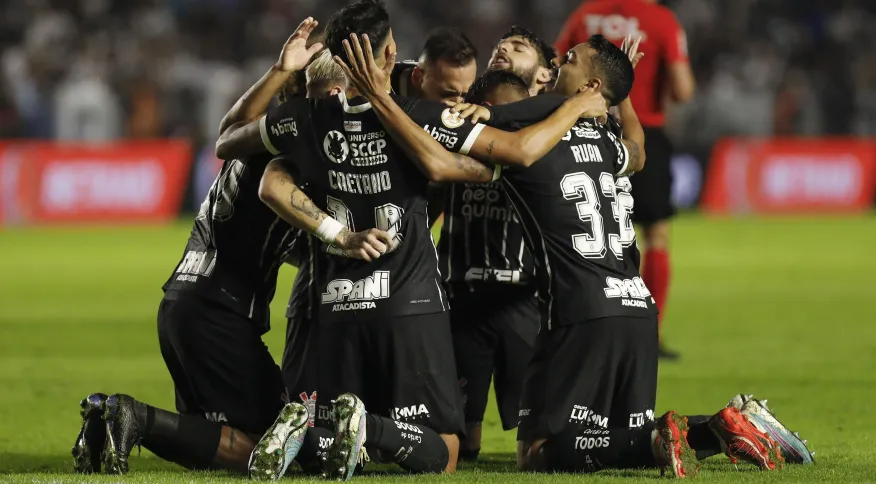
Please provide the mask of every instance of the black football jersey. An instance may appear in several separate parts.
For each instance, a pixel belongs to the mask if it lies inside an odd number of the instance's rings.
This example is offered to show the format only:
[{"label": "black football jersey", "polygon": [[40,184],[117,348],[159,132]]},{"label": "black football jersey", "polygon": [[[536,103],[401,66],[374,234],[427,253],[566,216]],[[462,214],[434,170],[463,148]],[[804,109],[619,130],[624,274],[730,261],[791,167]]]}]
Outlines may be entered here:
[{"label": "black football jersey", "polygon": [[628,190],[629,178],[617,176],[625,171],[628,161],[627,150],[616,136],[592,119],[581,119],[546,156],[528,168],[503,167],[501,181],[518,213],[527,243],[532,251],[544,327],[576,324],[599,318],[618,316],[646,317],[657,314],[656,306],[638,271],[638,252],[632,219],[633,199]]},{"label": "black football jersey", "polygon": [[274,295],[279,267],[294,249],[297,230],[286,223],[259,200],[258,193],[259,184],[265,168],[274,156],[263,154],[225,162],[200,209],[181,260],[163,287],[167,297],[172,298],[179,292],[192,291],[223,305],[263,326],[265,331],[269,328],[269,304]]},{"label": "black football jersey", "polygon": [[296,244],[297,266],[298,270],[296,276],[287,306],[286,315],[287,319],[298,321],[310,321],[313,317],[313,310],[312,303],[315,298],[314,291],[314,280],[313,267],[315,263],[316,252],[315,241],[319,242],[313,236],[302,232]]},{"label": "black football jersey", "polygon": [[[351,104],[343,95],[319,99],[290,101],[269,112],[261,122],[262,139],[270,152],[287,154],[311,188],[312,198],[319,207],[354,232],[374,228],[391,232],[396,243],[396,250],[370,263],[344,257],[338,248],[320,243],[313,268],[320,323],[343,320],[360,320],[438,312],[448,309],[446,296],[441,288],[437,254],[428,224],[426,196],[428,179],[390,138],[368,103]],[[443,104],[394,96],[394,100],[419,124],[448,150],[466,153],[484,126],[458,120]]]},{"label": "black football jersey", "polygon": [[526,247],[518,216],[506,194],[502,183],[498,181],[486,184],[466,183],[449,184],[444,201],[445,214],[438,248],[441,261],[440,267],[446,284],[456,289],[465,286],[469,290],[480,290],[484,285],[505,284],[525,285],[533,282],[534,268],[530,252]]},{"label": "black football jersey", "polygon": [[395,94],[406,97],[413,95],[408,90],[410,79],[410,71],[417,66],[418,62],[414,60],[404,60],[396,63],[390,75],[390,80],[392,91]]}]

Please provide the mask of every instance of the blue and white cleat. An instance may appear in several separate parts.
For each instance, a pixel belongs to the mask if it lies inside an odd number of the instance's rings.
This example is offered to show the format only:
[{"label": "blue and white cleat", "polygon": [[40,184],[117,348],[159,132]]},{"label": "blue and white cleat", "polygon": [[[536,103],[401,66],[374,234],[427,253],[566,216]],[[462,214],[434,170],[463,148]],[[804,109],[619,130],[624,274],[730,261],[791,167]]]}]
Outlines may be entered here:
[{"label": "blue and white cleat", "polygon": [[352,394],[342,394],[333,402],[334,406],[333,412],[336,428],[336,435],[326,457],[324,468],[324,476],[328,479],[333,480],[348,481],[354,473],[360,460],[364,462],[367,458],[364,447],[366,436],[366,411],[363,402],[356,396]]},{"label": "blue and white cleat", "polygon": [[779,445],[779,449],[785,462],[795,464],[814,464],[814,452],[809,451],[806,441],[801,439],[797,433],[791,431],[779,421],[766,405],[766,400],[749,399],[742,405],[741,412],[758,430],[767,434]]},{"label": "blue and white cleat", "polygon": [[249,477],[254,480],[276,480],[283,476],[290,465],[296,457],[303,443],[304,437],[309,426],[309,413],[306,407],[299,403],[289,403],[284,406],[273,425],[266,432],[256,445],[250,457],[248,467]]}]

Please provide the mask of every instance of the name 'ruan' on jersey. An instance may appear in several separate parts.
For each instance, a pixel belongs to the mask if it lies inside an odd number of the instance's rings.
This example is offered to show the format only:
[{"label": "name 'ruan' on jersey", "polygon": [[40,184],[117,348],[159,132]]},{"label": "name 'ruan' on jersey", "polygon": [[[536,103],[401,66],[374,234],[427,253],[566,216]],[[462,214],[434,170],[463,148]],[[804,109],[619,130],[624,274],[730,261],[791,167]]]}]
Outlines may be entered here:
[{"label": "name 'ruan' on jersey", "polygon": [[[528,168],[503,168],[501,181],[518,212],[527,244],[532,250],[540,305],[544,326],[579,324],[595,319],[616,316],[648,317],[657,313],[653,300],[638,271],[638,252],[632,220],[633,200],[629,192],[629,178],[621,176],[626,170],[629,154],[617,137],[593,120],[582,119],[566,134],[558,145],[542,159]],[[563,101],[551,97],[539,96],[519,103],[558,103]],[[527,123],[513,123],[513,128]]]}]

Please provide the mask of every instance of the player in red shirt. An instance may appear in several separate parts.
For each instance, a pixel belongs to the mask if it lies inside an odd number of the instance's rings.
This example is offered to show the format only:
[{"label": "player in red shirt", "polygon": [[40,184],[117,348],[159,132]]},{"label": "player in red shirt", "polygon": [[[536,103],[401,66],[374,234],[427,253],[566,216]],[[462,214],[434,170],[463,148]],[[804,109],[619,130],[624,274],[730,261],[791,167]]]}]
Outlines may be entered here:
[{"label": "player in red shirt", "polygon": [[[665,310],[670,278],[669,245],[669,220],[676,213],[671,198],[672,177],[670,167],[672,145],[663,131],[666,100],[682,103],[690,100],[694,93],[695,85],[687,54],[685,33],[671,10],[658,4],[656,0],[587,0],[570,16],[555,44],[558,54],[562,55],[576,45],[585,42],[591,35],[600,34],[619,46],[626,36],[641,37],[640,50],[649,53],[636,66],[636,81],[631,93],[631,99],[646,133],[646,149],[648,162],[645,169],[632,178],[634,207],[633,220],[642,228],[639,241],[645,244],[642,276],[663,316]],[[661,358],[676,359],[678,354],[666,349],[661,342],[660,353]]]}]

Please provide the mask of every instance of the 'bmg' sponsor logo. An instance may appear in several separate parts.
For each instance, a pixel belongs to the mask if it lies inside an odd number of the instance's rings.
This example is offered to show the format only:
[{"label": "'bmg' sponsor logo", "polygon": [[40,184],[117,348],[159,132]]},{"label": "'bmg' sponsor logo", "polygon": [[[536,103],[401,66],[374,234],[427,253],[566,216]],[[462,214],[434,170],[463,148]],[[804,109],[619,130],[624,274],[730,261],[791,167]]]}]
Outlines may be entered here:
[{"label": "'bmg' sponsor logo", "polygon": [[447,147],[447,149],[453,149],[456,145],[458,141],[458,137],[452,132],[440,127],[431,127],[427,125],[423,128],[427,132],[437,141]]},{"label": "'bmg' sponsor logo", "polygon": [[271,133],[276,137],[285,134],[291,134],[294,136],[298,136],[297,123],[291,118],[284,118],[279,121],[275,124],[270,127]]},{"label": "'bmg' sponsor logo", "polygon": [[373,300],[384,299],[390,297],[389,284],[389,271],[375,271],[372,275],[357,281],[342,279],[333,280],[327,284],[326,290],[322,295],[322,304],[335,303],[331,311],[342,311],[362,309],[372,309],[376,307]]}]

